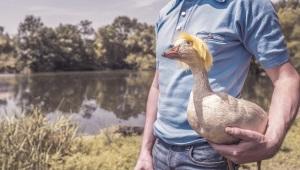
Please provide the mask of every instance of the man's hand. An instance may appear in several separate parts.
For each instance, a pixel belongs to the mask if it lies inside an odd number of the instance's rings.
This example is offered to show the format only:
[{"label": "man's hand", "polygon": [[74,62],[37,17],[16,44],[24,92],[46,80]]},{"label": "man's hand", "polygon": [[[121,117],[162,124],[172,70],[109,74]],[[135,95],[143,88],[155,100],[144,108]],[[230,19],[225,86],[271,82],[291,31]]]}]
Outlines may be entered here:
[{"label": "man's hand", "polygon": [[233,127],[227,127],[225,130],[227,133],[234,137],[241,139],[241,140],[238,144],[230,145],[222,145],[210,143],[213,148],[222,155],[235,163],[239,164],[253,162],[265,159],[271,158],[279,149],[280,143],[281,145],[280,140],[274,141],[266,135],[263,135],[257,132]]},{"label": "man's hand", "polygon": [[139,157],[136,165],[134,169],[135,170],[153,170],[153,164],[152,157],[150,152],[143,152],[145,153],[141,153]]}]

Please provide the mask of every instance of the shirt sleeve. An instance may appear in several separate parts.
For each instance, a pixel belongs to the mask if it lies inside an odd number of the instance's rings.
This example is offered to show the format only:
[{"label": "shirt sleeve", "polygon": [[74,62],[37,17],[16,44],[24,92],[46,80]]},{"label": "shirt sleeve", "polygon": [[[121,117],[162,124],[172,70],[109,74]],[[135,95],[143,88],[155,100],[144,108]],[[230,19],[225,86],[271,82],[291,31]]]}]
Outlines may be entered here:
[{"label": "shirt sleeve", "polygon": [[274,8],[269,0],[261,0],[262,4],[253,5],[248,8],[250,8],[247,13],[244,17],[245,23],[244,27],[244,31],[243,43],[245,47],[255,58],[262,66],[265,69],[272,68],[280,65],[288,61],[289,57],[288,52],[284,38],[279,21],[278,17]]}]

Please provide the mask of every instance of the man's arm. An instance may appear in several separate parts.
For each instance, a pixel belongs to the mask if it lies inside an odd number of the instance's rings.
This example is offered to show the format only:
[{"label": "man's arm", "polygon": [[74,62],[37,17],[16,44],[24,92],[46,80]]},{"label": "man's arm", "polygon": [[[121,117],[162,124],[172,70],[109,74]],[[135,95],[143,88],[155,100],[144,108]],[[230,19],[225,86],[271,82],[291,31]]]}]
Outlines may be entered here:
[{"label": "man's arm", "polygon": [[282,65],[275,68],[265,70],[273,83],[274,89],[272,99],[269,111],[269,121],[267,129],[265,135],[263,135],[253,131],[236,128],[226,128],[226,132],[233,136],[241,139],[240,143],[236,145],[222,145],[212,144],[213,147],[221,154],[227,158],[237,163],[244,163],[253,162],[273,157],[278,151],[290,126],[295,118],[298,111],[299,106],[300,80],[299,76],[297,72],[290,63],[286,63]]},{"label": "man's arm", "polygon": [[135,170],[144,170],[153,169],[152,160],[152,153],[151,153],[155,138],[153,134],[153,126],[155,119],[156,121],[157,109],[157,105],[159,93],[158,77],[159,75],[158,71],[156,71],[151,87],[149,93],[147,102],[146,113],[146,118],[143,136],[140,154],[136,165]]},{"label": "man's arm", "polygon": [[269,111],[269,119],[268,128],[266,133],[267,137],[276,143],[274,150],[276,151],[271,154],[273,155],[277,152],[281,145],[287,132],[296,116],[298,111],[299,106],[300,86],[299,88],[300,80],[299,75],[290,63],[286,63],[280,67],[272,69],[267,69],[266,72],[272,81],[274,88],[272,99]]}]

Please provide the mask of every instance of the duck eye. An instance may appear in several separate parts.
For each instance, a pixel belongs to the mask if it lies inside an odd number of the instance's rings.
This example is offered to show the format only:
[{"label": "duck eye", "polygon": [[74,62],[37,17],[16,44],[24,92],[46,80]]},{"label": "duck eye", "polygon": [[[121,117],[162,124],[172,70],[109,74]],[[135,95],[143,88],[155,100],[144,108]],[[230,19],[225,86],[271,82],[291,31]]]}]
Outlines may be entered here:
[{"label": "duck eye", "polygon": [[192,42],[190,41],[186,41],[187,46],[188,45],[192,45]]}]

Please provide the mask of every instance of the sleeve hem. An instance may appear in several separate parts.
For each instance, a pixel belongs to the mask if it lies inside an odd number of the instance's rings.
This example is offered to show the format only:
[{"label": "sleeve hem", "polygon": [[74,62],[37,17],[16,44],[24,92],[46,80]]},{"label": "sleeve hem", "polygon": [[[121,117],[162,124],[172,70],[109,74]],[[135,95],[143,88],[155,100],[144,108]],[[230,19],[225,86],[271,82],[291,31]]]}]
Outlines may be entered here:
[{"label": "sleeve hem", "polygon": [[281,65],[289,61],[289,57],[287,56],[283,57],[279,57],[275,60],[261,62],[262,68],[265,69],[270,69]]}]

